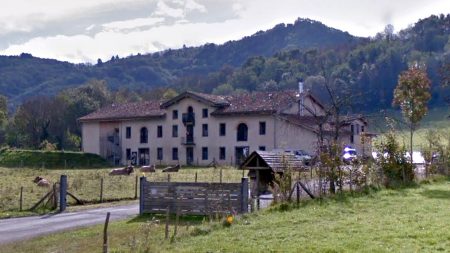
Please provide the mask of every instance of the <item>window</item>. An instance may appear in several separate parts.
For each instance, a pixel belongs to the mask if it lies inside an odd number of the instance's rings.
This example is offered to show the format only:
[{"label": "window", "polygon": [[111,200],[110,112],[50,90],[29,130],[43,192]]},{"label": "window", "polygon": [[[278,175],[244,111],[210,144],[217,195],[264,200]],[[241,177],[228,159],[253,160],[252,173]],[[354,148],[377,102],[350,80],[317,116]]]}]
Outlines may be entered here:
[{"label": "window", "polygon": [[172,128],[172,137],[178,137],[178,125],[173,125]]},{"label": "window", "polygon": [[207,108],[203,108],[202,113],[202,117],[204,118],[208,118],[208,109]]},{"label": "window", "polygon": [[207,137],[208,135],[208,124],[202,124],[202,135],[203,137]]},{"label": "window", "polygon": [[178,148],[173,148],[172,151],[172,160],[178,160]]},{"label": "window", "polygon": [[237,132],[237,141],[247,141],[248,139],[248,128],[246,124],[242,123],[238,125]]},{"label": "window", "polygon": [[261,151],[266,151],[266,147],[264,146],[260,146],[257,148]]},{"label": "window", "polygon": [[174,119],[178,119],[178,110],[173,110],[172,113],[172,118]]},{"label": "window", "polygon": [[226,158],[226,148],[224,147],[220,147],[219,158],[221,160],[225,160]]},{"label": "window", "polygon": [[140,143],[148,143],[148,131],[146,127],[142,127],[140,131]]},{"label": "window", "polygon": [[364,126],[361,126],[361,132],[364,132],[365,128],[364,130]]},{"label": "window", "polygon": [[131,149],[127,148],[126,151],[126,160],[131,160]]},{"label": "window", "polygon": [[163,148],[159,147],[157,149],[157,160],[163,160]]},{"label": "window", "polygon": [[225,136],[226,134],[226,124],[224,123],[220,123],[219,130],[219,135],[221,136]]},{"label": "window", "polygon": [[206,147],[202,147],[202,160],[208,160],[208,148]]},{"label": "window", "polygon": [[158,127],[157,125],[157,136],[158,138],[162,138],[163,136],[163,128],[160,124]]},{"label": "window", "polygon": [[126,139],[130,139],[131,137],[131,127],[126,127]]},{"label": "window", "polygon": [[265,135],[266,133],[266,122],[259,122],[259,134],[261,135]]}]

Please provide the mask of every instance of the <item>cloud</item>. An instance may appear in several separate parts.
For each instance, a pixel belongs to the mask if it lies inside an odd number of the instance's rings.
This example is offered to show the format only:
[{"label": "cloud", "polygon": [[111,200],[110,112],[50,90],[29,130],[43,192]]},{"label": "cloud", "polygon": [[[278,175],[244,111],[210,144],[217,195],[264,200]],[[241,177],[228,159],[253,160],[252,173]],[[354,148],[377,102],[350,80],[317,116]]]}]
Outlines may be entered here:
[{"label": "cloud", "polygon": [[263,1],[259,0],[136,0],[80,0],[76,1],[58,0],[15,0],[0,9],[0,54],[17,54],[28,52],[36,56],[65,60],[75,62],[95,62],[98,57],[107,61],[112,55],[127,56],[131,54],[152,52],[169,48],[176,48],[186,45],[191,46],[200,45],[208,42],[223,43],[228,40],[235,40],[260,30],[266,30],[279,23],[292,23],[299,17],[315,19],[329,26],[362,36],[372,36],[383,29],[386,24],[391,23],[398,30],[432,14],[450,13],[450,2],[442,0],[399,0],[395,1],[389,0],[370,1],[366,0],[320,0],[316,1],[298,0]]}]

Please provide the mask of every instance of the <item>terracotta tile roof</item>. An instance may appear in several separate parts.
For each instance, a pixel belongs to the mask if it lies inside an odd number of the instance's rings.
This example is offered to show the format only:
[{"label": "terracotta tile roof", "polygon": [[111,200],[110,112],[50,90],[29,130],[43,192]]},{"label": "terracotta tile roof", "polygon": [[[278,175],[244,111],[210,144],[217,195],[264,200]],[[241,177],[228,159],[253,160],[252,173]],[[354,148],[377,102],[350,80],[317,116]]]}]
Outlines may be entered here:
[{"label": "terracotta tile roof", "polygon": [[260,113],[267,113],[269,114],[285,108],[296,101],[298,99],[296,91],[281,91],[277,92],[262,92],[244,93],[236,95],[225,97],[229,104],[230,105],[219,109],[212,113],[214,115],[239,114]]},{"label": "terracotta tile roof", "polygon": [[[165,115],[165,109],[170,106],[187,97],[193,98],[217,108],[211,115],[255,114],[271,114],[286,108],[290,105],[298,100],[298,93],[294,89],[289,91],[267,92],[262,92],[244,93],[231,96],[220,96],[194,92],[185,92],[169,100],[162,103],[159,101],[152,101],[115,105],[109,106],[78,119],[81,121],[98,120],[106,120],[129,119],[138,118],[159,117]],[[314,98],[310,94],[306,94]]]},{"label": "terracotta tile roof", "polygon": [[228,102],[225,98],[225,96],[214,95],[189,91],[186,91],[173,98],[168,100],[161,104],[161,108],[166,108],[170,106],[187,97],[191,97],[191,98],[199,100],[205,103],[215,107],[227,106]]},{"label": "terracotta tile roof", "polygon": [[109,120],[130,119],[143,118],[160,117],[165,115],[165,111],[160,109],[160,101],[148,101],[144,102],[111,105],[100,109],[94,112],[78,119],[81,121],[85,121],[96,120],[96,121]]}]

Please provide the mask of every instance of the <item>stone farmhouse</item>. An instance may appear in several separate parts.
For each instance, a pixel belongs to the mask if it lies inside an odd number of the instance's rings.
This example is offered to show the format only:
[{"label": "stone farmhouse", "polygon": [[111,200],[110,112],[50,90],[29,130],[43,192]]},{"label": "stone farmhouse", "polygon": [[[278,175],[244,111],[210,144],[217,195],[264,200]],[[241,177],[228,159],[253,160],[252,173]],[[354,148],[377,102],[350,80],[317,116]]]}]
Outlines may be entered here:
[{"label": "stone farmhouse", "polygon": [[[214,163],[222,165],[238,165],[250,152],[258,150],[304,150],[314,155],[318,147],[318,136],[319,130],[327,141],[331,138],[332,126],[329,122],[319,128],[318,119],[323,118],[325,108],[311,93],[300,91],[261,92],[247,93],[229,96],[220,96],[187,91],[167,101],[148,101],[136,103],[114,104],[101,109],[79,119],[82,125],[82,151],[90,153],[95,153],[118,165],[132,164],[137,165],[161,164],[168,165],[176,164],[205,166]],[[367,128],[367,122],[360,116],[347,116],[340,133],[340,141],[342,145],[351,145],[361,152],[365,149],[368,154],[369,147],[364,148],[361,137]]]}]

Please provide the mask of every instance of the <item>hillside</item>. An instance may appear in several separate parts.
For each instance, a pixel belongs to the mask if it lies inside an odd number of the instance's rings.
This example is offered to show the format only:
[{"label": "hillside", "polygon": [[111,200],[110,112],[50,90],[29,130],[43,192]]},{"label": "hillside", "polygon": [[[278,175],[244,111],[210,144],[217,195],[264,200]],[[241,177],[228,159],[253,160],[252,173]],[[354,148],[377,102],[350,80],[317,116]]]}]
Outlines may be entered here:
[{"label": "hillside", "polygon": [[439,15],[420,20],[412,26],[395,34],[388,29],[372,38],[359,38],[308,19],[299,19],[293,24],[280,24],[266,31],[261,31],[240,40],[230,41],[222,45],[208,44],[198,47],[187,47],[150,54],[130,56],[121,59],[116,56],[104,63],[100,61],[95,65],[85,64],[74,64],[47,59],[40,59],[27,54],[14,57],[0,57],[0,92],[9,97],[10,106],[16,107],[27,97],[39,95],[52,95],[65,88],[78,86],[91,79],[103,79],[112,89],[127,88],[133,90],[147,90],[158,87],[171,87],[180,91],[187,89],[210,93],[223,94],[242,91],[291,89],[296,87],[299,79],[305,80],[307,87],[315,90],[318,95],[323,97],[323,89],[316,85],[321,76],[325,76],[330,80],[339,80],[340,85],[345,86],[354,94],[358,94],[364,100],[356,101],[353,111],[374,111],[391,107],[392,91],[396,84],[399,73],[415,62],[426,66],[430,78],[433,84],[431,106],[443,106],[445,99],[450,93],[439,86],[442,81],[441,70],[444,65],[450,63],[450,15]]},{"label": "hillside", "polygon": [[92,78],[105,79],[112,88],[127,87],[133,89],[170,85],[180,77],[192,75],[204,75],[220,69],[225,65],[239,67],[251,56],[270,56],[279,51],[296,48],[304,49],[313,48],[323,49],[327,48],[346,47],[357,44],[361,39],[354,37],[347,33],[326,26],[319,22],[305,19],[299,19],[293,24],[280,24],[269,30],[260,32],[236,41],[230,41],[222,45],[209,44],[199,47],[191,47],[123,58],[113,57],[110,61],[93,66],[88,64],[74,64],[48,59],[41,59],[25,53],[19,56],[0,56],[0,93],[10,98],[10,103],[16,106],[27,97],[41,94],[48,95],[54,94],[61,89],[80,85]]}]

